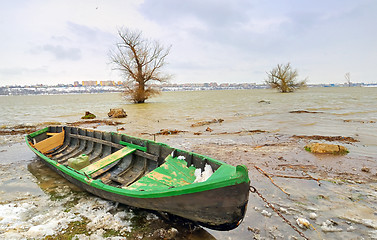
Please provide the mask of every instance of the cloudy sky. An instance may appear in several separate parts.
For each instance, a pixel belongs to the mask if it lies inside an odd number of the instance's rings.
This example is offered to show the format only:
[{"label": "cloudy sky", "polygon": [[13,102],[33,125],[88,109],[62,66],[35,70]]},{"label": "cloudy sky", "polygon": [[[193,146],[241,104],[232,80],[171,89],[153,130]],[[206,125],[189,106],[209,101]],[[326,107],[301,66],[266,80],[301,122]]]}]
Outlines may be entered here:
[{"label": "cloudy sky", "polygon": [[166,72],[174,75],[172,83],[205,82],[239,82],[262,83],[266,77],[266,72],[278,64],[290,62],[302,78],[309,77],[309,83],[345,83],[344,73],[351,72],[351,81],[368,83],[377,82],[375,71],[377,64],[377,3],[373,0],[319,0],[315,1],[289,0],[192,0],[188,1],[166,0],[64,0],[13,0],[15,1],[0,1],[0,85],[14,85],[70,83],[86,80],[121,80],[121,76],[109,62],[109,52],[118,40],[117,29],[124,27],[141,30],[146,38],[158,40],[166,46],[172,45]]}]

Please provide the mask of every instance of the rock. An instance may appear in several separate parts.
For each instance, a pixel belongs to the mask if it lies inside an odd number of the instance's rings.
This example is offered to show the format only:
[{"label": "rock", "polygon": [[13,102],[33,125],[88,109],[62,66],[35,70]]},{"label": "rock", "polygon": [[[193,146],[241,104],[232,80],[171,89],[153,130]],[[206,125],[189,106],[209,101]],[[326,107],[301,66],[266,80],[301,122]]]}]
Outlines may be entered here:
[{"label": "rock", "polygon": [[280,209],[279,209],[281,213],[287,214],[288,212],[288,210],[286,208],[280,207]]},{"label": "rock", "polygon": [[127,115],[123,108],[117,108],[115,109],[110,109],[110,112],[108,114],[109,117],[114,118],[125,118]]},{"label": "rock", "polygon": [[336,222],[330,219],[331,220],[327,220],[321,224],[321,228],[323,232],[339,232],[344,231],[340,228],[334,226],[339,225]]},{"label": "rock", "polygon": [[305,150],[306,150],[313,153],[334,154],[346,154],[349,152],[347,148],[343,146],[339,145],[322,143],[311,143],[305,146]]},{"label": "rock", "polygon": [[96,118],[96,116],[88,111],[86,111],[84,116],[80,118],[83,119],[92,119]]},{"label": "rock", "polygon": [[317,214],[313,212],[309,214],[309,218],[315,220],[317,218]]},{"label": "rock", "polygon": [[165,239],[175,239],[178,233],[178,230],[177,229],[172,227],[173,228],[171,228],[168,230],[166,236],[165,234]]},{"label": "rock", "polygon": [[351,226],[347,228],[347,232],[351,232],[357,229],[353,226]]},{"label": "rock", "polygon": [[261,214],[264,216],[269,217],[271,217],[272,214],[265,210],[262,210]]},{"label": "rock", "polygon": [[170,230],[166,230],[162,228],[161,229],[157,229],[153,234],[153,237],[161,239],[165,239],[169,240],[171,239],[175,239],[178,233],[178,230],[174,228],[168,229]]}]

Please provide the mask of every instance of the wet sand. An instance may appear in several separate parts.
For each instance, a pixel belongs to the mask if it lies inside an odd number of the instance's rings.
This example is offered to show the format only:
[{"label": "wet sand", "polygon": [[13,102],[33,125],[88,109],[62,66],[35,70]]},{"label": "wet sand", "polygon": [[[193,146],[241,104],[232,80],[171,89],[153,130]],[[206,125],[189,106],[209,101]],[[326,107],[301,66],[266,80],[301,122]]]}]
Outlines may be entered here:
[{"label": "wet sand", "polygon": [[[219,128],[214,131],[205,131],[206,125],[198,136],[198,128],[183,132],[179,132],[175,135],[149,135],[134,133],[133,135],[166,143],[171,146],[206,155],[234,165],[243,164],[248,167],[252,186],[256,188],[282,214],[309,239],[377,239],[377,163],[376,158],[354,154],[352,149],[359,147],[354,142],[328,142],[343,145],[350,149],[350,153],[346,155],[317,155],[305,151],[304,147],[308,142],[319,141],[308,138],[298,138],[288,135],[259,131],[240,131],[236,133],[224,133]],[[13,218],[0,215],[0,236],[18,239],[26,237],[54,239],[59,236],[67,236],[67,232],[72,231],[71,235],[84,239],[88,236],[103,238],[107,236],[117,240],[125,236],[129,239],[139,238],[154,239],[301,239],[301,237],[255,194],[251,193],[247,213],[243,223],[235,230],[222,232],[201,228],[179,219],[169,219],[156,213],[130,208],[99,199],[76,188],[44,166],[32,152],[22,143],[0,146],[1,170],[0,201],[2,206]],[[300,228],[296,222],[297,218],[305,218],[310,222],[309,228]],[[99,214],[102,218],[85,219],[90,212]],[[117,126],[106,126],[105,130],[117,131]],[[43,208],[54,210],[55,215],[44,212]],[[27,214],[36,214],[40,219],[34,219]],[[106,218],[112,225],[102,223]],[[59,221],[55,216],[59,216],[64,220]],[[56,231],[48,231],[49,226]]]}]

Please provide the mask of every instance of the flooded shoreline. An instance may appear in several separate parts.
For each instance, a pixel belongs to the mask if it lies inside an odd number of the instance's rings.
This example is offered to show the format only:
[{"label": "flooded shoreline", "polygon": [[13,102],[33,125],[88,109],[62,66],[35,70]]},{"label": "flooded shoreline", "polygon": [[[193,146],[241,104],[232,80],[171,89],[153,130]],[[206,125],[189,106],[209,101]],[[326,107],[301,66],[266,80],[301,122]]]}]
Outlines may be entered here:
[{"label": "flooded shoreline", "polygon": [[[295,232],[255,194],[250,194],[249,205],[244,221],[237,229],[226,232],[215,231],[199,227],[184,221],[172,221],[156,213],[132,208],[97,198],[77,188],[48,168],[21,143],[1,147],[0,156],[9,160],[0,164],[1,174],[0,201],[3,214],[0,218],[0,236],[21,239],[28,237],[39,239],[51,239],[72,234],[80,239],[92,237],[120,239],[133,239],[141,237],[145,239],[153,239],[168,238],[174,235],[174,239],[244,239],[248,238],[263,239],[301,239]],[[303,140],[280,135],[278,141],[276,134],[266,133],[255,133],[231,135],[226,137],[202,136],[182,133],[177,135],[158,136],[158,140],[175,147],[202,153],[234,165],[243,164],[248,166],[252,185],[288,219],[311,239],[349,239],[376,238],[377,228],[376,208],[377,204],[377,186],[374,172],[364,172],[360,169],[354,174],[345,176],[344,172],[353,170],[340,167],[341,172],[329,166],[318,164],[322,161],[345,161],[346,156],[319,156],[311,154],[302,149]],[[255,169],[254,165],[260,167],[272,178],[276,184],[289,193],[289,196],[273,185],[269,179]],[[296,222],[297,218],[306,218],[311,224],[308,229],[300,229]],[[307,176],[307,174],[318,180],[288,178],[285,176]],[[85,218],[90,212],[95,220],[89,221]],[[39,215],[40,221],[35,220],[30,216]],[[368,166],[375,172],[375,163]],[[254,139],[251,144],[247,142],[252,136]],[[315,160],[310,163],[309,155]],[[111,225],[103,224],[104,219]],[[17,158],[9,159],[17,154]],[[317,217],[311,219],[312,214]],[[137,222],[132,224],[133,219]]]},{"label": "flooded shoreline", "polygon": [[[115,131],[168,144],[173,147],[206,155],[233,165],[242,164],[248,166],[251,183],[275,208],[310,239],[377,239],[377,147],[375,140],[377,124],[374,115],[377,110],[377,97],[366,98],[347,89],[345,93],[325,91],[321,92],[307,92],[283,96],[295,102],[289,106],[280,104],[282,94],[253,91],[227,92],[169,93],[148,104],[136,105],[123,104],[117,95],[105,94],[70,98],[63,96],[68,102],[64,108],[56,98],[44,107],[49,110],[38,114],[37,103],[46,97],[16,98],[22,102],[9,108],[1,107],[6,116],[0,119],[0,237],[11,239],[53,239],[57,238],[98,239],[294,239],[302,238],[255,194],[251,194],[245,219],[239,227],[232,231],[222,232],[201,228],[181,219],[173,219],[157,213],[132,208],[97,198],[76,188],[44,165],[24,144],[24,134],[51,124],[78,124],[82,127],[106,131]],[[312,142],[323,142],[343,145],[351,151],[346,155],[318,155],[305,151],[304,146]],[[110,124],[106,114],[111,107],[124,107],[129,117],[118,120],[119,124]],[[96,121],[81,121],[80,118],[87,109],[97,115]],[[297,222],[298,218],[306,219],[310,224],[308,228],[301,228]],[[300,102],[303,98],[318,94],[310,103]],[[30,100],[34,105],[22,106],[24,102]],[[247,98],[247,101],[239,101],[234,96]],[[263,170],[267,175],[262,174],[256,167]],[[202,102],[209,98],[213,102]],[[363,101],[357,106],[356,101]],[[347,106],[336,104],[341,102]],[[317,100],[317,106],[312,105]]]}]

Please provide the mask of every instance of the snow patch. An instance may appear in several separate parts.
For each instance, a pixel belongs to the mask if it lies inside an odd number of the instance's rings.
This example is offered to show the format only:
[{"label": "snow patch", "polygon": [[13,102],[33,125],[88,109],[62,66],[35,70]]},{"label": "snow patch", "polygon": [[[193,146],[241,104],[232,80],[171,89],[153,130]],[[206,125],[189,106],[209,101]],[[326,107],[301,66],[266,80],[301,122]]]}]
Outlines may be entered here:
[{"label": "snow patch", "polygon": [[212,167],[208,164],[205,164],[204,171],[202,172],[200,168],[196,169],[194,173],[196,178],[194,182],[194,183],[203,182],[207,180],[213,173]]},{"label": "snow patch", "polygon": [[102,239],[102,231],[107,230],[113,230],[121,232],[127,232],[131,231],[130,220],[133,216],[133,212],[119,211],[116,203],[104,200],[94,197],[82,197],[75,206],[68,210],[64,207],[65,203],[72,201],[72,197],[66,197],[65,199],[57,201],[53,201],[43,197],[31,203],[13,203],[0,205],[0,239],[39,239],[49,235],[54,235],[58,233],[63,233],[68,227],[71,222],[88,220],[87,229],[94,236],[89,239]]}]

